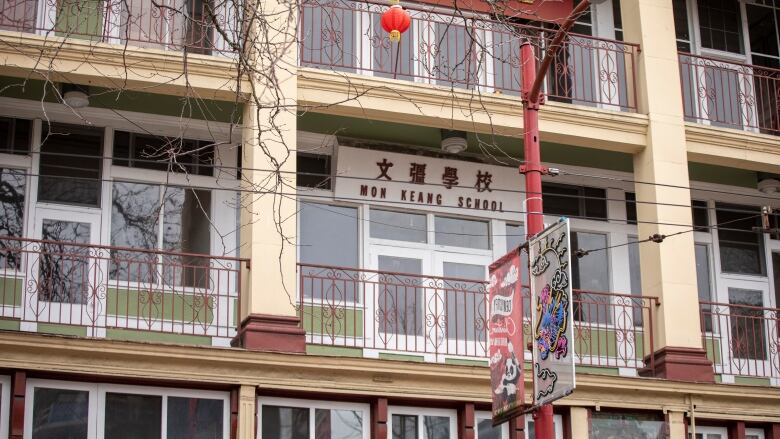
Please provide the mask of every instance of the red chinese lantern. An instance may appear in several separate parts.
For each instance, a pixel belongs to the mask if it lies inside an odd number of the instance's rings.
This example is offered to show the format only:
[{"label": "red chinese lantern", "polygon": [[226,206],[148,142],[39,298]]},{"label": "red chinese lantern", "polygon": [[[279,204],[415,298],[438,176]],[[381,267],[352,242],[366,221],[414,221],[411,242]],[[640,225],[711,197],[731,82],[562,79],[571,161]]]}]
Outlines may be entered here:
[{"label": "red chinese lantern", "polygon": [[411,19],[409,13],[403,9],[400,5],[395,4],[382,14],[381,23],[384,30],[390,34],[390,40],[394,42],[400,42],[401,34],[407,30],[410,26]]}]

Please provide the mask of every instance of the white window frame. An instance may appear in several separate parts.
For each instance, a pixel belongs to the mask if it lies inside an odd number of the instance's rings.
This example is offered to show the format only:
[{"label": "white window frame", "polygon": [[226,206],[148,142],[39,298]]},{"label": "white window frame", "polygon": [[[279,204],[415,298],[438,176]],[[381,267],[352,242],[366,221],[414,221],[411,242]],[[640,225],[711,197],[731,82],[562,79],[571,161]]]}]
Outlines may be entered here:
[{"label": "white window frame", "polygon": [[11,390],[11,376],[0,375],[0,439],[8,439],[11,408],[11,400],[10,396]]},{"label": "white window frame", "polygon": [[363,429],[362,436],[364,439],[368,439],[370,435],[370,427],[371,421],[369,404],[331,401],[268,397],[258,397],[256,401],[257,405],[256,436],[259,439],[276,439],[274,438],[262,438],[262,411],[264,406],[290,407],[306,409],[309,411],[309,435],[310,439],[314,439],[315,429],[315,409],[340,410],[348,410],[361,412],[363,421],[362,425]]},{"label": "white window frame", "polygon": [[[720,439],[728,439],[728,432],[727,428],[723,427],[697,426],[695,426],[695,431],[697,435],[701,434],[703,439],[710,439],[705,435],[714,434],[720,435]],[[689,439],[695,439],[692,433],[693,428],[688,428],[688,435]]]},{"label": "white window frame", "polygon": [[[480,439],[479,434],[478,425],[480,420],[490,420],[492,423],[492,413],[487,411],[475,411],[475,415],[474,417],[475,421],[474,430],[474,439]],[[509,422],[505,422],[500,425],[502,439],[509,439]]]},{"label": "white window frame", "polygon": [[[558,414],[553,414],[554,435],[554,439],[563,439],[563,422],[562,415]],[[533,421],[533,415],[527,413],[524,420],[525,424],[525,431],[529,431],[529,422]]]},{"label": "white window frame", "polygon": [[388,437],[392,436],[392,415],[417,416],[418,438],[425,439],[423,428],[424,423],[422,418],[426,416],[439,417],[448,417],[450,422],[450,439],[455,439],[458,437],[457,424],[457,411],[453,409],[448,409],[430,408],[406,406],[389,406],[387,415],[388,425]]},{"label": "white window frame", "polygon": [[756,439],[765,439],[765,433],[763,429],[757,428],[746,428],[745,431],[745,436],[751,435],[756,436]]},{"label": "white window frame", "polygon": [[230,392],[168,388],[164,387],[139,386],[98,383],[88,383],[38,379],[28,379],[26,387],[28,400],[25,405],[24,424],[24,439],[32,439],[32,429],[34,402],[34,388],[49,388],[67,390],[87,391],[89,393],[88,430],[87,439],[111,439],[104,437],[105,431],[105,393],[119,393],[158,396],[162,397],[161,416],[161,439],[167,439],[167,402],[169,397],[197,398],[219,400],[223,402],[223,438],[228,439],[230,432]]}]

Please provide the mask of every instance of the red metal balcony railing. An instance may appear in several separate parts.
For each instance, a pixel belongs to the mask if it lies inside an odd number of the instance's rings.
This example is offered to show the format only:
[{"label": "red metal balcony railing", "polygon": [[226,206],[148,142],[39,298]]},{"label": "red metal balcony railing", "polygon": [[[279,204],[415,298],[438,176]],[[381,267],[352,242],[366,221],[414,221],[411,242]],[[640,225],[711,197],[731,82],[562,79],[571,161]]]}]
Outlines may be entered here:
[{"label": "red metal balcony railing", "polygon": [[780,108],[778,98],[780,91],[780,70],[761,66],[744,64],[684,53],[679,53],[679,64],[685,117],[689,120],[711,125],[771,134],[780,134]]},{"label": "red metal balcony railing", "polygon": [[238,42],[239,24],[239,8],[236,2],[216,0],[7,0],[0,2],[0,30],[20,31],[49,36],[64,37],[150,48],[205,54],[227,54],[233,52],[232,45]]},{"label": "red metal balcony railing", "polygon": [[[298,266],[299,280],[299,311],[303,328],[307,331],[307,341],[312,344],[361,349],[366,356],[386,352],[424,355],[438,361],[447,357],[486,358],[488,349],[487,326],[489,320],[486,282],[480,281],[305,264]],[[615,294],[577,291],[574,296],[575,325],[573,345],[578,365],[587,366],[639,369],[653,364],[644,365],[644,358],[653,351],[652,333],[656,298]],[[530,299],[526,293],[525,300],[526,319],[523,329],[527,337],[530,333]]]},{"label": "red metal balcony railing", "polygon": [[[458,11],[447,12],[442,9],[405,4],[412,17],[411,26],[399,44],[391,44],[380,23],[381,14],[387,7],[385,3],[368,1],[355,2],[346,0],[304,0],[301,5],[299,26],[300,40],[299,61],[303,66],[475,90],[486,93],[499,93],[519,95],[521,82],[519,53],[521,40],[529,38],[539,51],[550,44],[554,30],[519,25],[489,19]],[[548,99],[625,111],[636,111],[635,65],[638,45],[571,33],[551,68],[544,89]]]},{"label": "red metal balcony railing", "polygon": [[80,244],[64,242],[15,238],[0,236],[0,318],[18,322],[21,330],[37,330],[39,325],[64,325],[82,327],[88,336],[102,337],[112,330],[152,331],[167,333],[217,337],[233,337],[236,333],[242,260],[237,258]]},{"label": "red metal balcony railing", "polygon": [[736,377],[737,376],[780,379],[780,309],[709,302],[700,302],[703,344],[709,358],[714,364],[715,373]]}]

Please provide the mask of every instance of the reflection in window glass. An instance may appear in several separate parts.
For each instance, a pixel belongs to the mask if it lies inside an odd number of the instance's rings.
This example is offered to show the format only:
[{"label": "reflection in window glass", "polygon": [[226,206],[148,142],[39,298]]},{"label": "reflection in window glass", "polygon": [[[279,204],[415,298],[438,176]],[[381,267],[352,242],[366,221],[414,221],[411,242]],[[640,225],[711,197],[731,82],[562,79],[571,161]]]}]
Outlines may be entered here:
[{"label": "reflection in window glass", "polygon": [[501,426],[493,427],[491,419],[479,419],[477,426],[477,439],[503,439]]},{"label": "reflection in window glass", "polygon": [[413,214],[390,211],[371,209],[370,214],[370,236],[374,238],[394,240],[423,243],[427,242],[427,233],[426,216],[423,214]]},{"label": "reflection in window glass", "polygon": [[89,247],[70,245],[68,243],[85,244],[90,244],[91,227],[89,223],[43,219],[41,234],[43,240],[50,241],[41,245],[41,256],[39,262],[40,281],[38,287],[39,300],[67,303],[86,303],[88,284],[90,278]]},{"label": "reflection in window glass", "polygon": [[[25,172],[21,170],[0,168],[0,236],[11,237],[21,237],[23,232],[25,201],[26,181]],[[0,245],[0,268],[17,269],[21,268],[21,253],[10,251],[14,249],[21,249],[21,242],[7,239],[2,239]]]},{"label": "reflection in window glass", "polygon": [[22,119],[0,118],[0,153],[14,154],[29,155],[32,124],[30,120]]},{"label": "reflection in window glass", "polygon": [[183,397],[167,397],[167,439],[222,439],[224,430],[223,423],[223,406],[224,402],[220,400]]},{"label": "reflection in window glass", "polygon": [[485,299],[487,291],[484,282],[475,282],[453,281],[446,279],[451,278],[484,280],[486,276],[486,267],[481,265],[443,262],[443,271],[444,279],[442,286],[445,293],[446,311],[446,329],[448,338],[457,340],[478,341],[485,342],[486,331],[482,330],[487,319],[486,312],[487,306]]},{"label": "reflection in window glass", "polygon": [[717,203],[716,208],[716,222],[721,225],[717,229],[722,271],[728,273],[751,274],[760,275],[765,273],[765,266],[763,246],[763,235],[754,231],[753,227],[761,227],[761,220],[759,216],[760,208],[748,206]]},{"label": "reflection in window glass", "polygon": [[363,436],[363,421],[361,412],[352,410],[339,410],[315,409],[315,439],[361,439]]},{"label": "reflection in window glass", "polygon": [[737,288],[729,288],[728,292],[730,305],[729,310],[729,333],[732,355],[737,358],[756,360],[767,360],[767,353],[765,332],[763,292],[759,290],[752,290]]},{"label": "reflection in window glass", "polygon": [[421,335],[424,327],[424,300],[425,288],[422,282],[422,260],[418,259],[378,255],[378,270],[382,272],[384,282],[378,285],[377,321],[378,329],[381,333],[412,335]]},{"label": "reflection in window glass", "polygon": [[[590,294],[586,292],[609,292],[609,273],[608,250],[590,252],[582,258],[572,257],[572,288],[584,291],[574,293],[574,319],[594,323],[608,323],[611,319],[612,312],[609,308],[609,297],[605,295]],[[571,244],[572,251],[579,249],[592,250],[607,247],[607,236],[603,234],[582,232],[573,232]]]},{"label": "reflection in window glass", "polygon": [[743,53],[741,31],[740,4],[732,0],[697,0],[698,9],[701,47],[735,53]]},{"label": "reflection in window glass", "polygon": [[[159,212],[161,208],[159,186],[135,183],[114,182],[112,193],[111,238],[111,245],[121,247],[154,250],[158,248],[159,222]],[[112,250],[112,258],[110,270],[111,278],[118,280],[150,283],[155,282],[154,265],[156,256],[152,254],[133,251],[119,250]]]},{"label": "reflection in window glass", "polygon": [[40,156],[40,173],[38,189],[38,201],[98,207],[100,203],[102,151],[102,140],[103,130],[70,125],[44,123]]},{"label": "reflection in window glass", "polygon": [[[298,242],[300,263],[317,264],[342,267],[358,267],[358,213],[356,208],[305,202],[300,202],[298,217],[300,233]],[[377,211],[371,211],[373,215]]]},{"label": "reflection in window glass", "polygon": [[438,245],[444,245],[470,248],[481,249],[490,249],[489,223],[485,221],[468,220],[435,216],[435,243]]},{"label": "reflection in window glass", "polygon": [[34,398],[32,428],[32,439],[66,438],[71,439],[86,439],[88,432],[89,400],[89,393],[85,391],[44,388],[38,388],[34,389]]},{"label": "reflection in window glass", "polygon": [[423,423],[423,439],[450,439],[450,421],[449,417],[443,416],[424,416]]},{"label": "reflection in window glass", "polygon": [[416,415],[392,415],[392,439],[418,439],[418,430],[417,426],[418,418]]},{"label": "reflection in window glass", "polygon": [[[211,191],[198,190],[170,187],[166,187],[164,191],[163,234],[163,251],[176,252],[195,254],[210,254],[210,233]],[[166,284],[171,285],[205,288],[208,284],[208,278],[210,270],[208,257],[168,255],[163,258],[163,273]]]},{"label": "reflection in window glass", "polygon": [[591,423],[590,438],[595,439],[610,439],[614,438],[629,439],[662,439],[666,438],[665,427],[665,423],[662,415],[631,413],[616,413],[594,412],[591,418]]},{"label": "reflection in window glass", "polygon": [[264,405],[262,408],[262,415],[261,426],[263,438],[286,439],[309,439],[309,409],[305,408],[285,407],[280,407]]},{"label": "reflection in window glass", "polygon": [[153,395],[106,393],[105,398],[105,438],[127,439],[144,438],[152,439],[161,437],[162,413],[162,397]]}]

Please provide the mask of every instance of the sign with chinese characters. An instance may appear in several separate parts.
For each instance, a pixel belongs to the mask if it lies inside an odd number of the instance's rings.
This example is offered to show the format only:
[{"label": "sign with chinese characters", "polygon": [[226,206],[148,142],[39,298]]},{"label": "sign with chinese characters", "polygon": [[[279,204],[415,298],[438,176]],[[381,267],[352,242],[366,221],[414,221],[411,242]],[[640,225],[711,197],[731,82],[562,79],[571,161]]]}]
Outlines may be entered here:
[{"label": "sign with chinese characters", "polygon": [[571,278],[570,232],[568,219],[562,218],[529,241],[530,280],[531,298],[531,326],[534,392],[534,405],[545,404],[569,395],[575,388],[575,370],[573,344],[573,314]]},{"label": "sign with chinese characters", "polygon": [[516,250],[505,255],[489,267],[489,301],[490,311],[489,332],[490,346],[489,350],[490,364],[493,421],[494,425],[505,421],[522,412],[524,401],[523,355],[523,338],[521,274],[520,252]]},{"label": "sign with chinese characters", "polygon": [[517,218],[522,210],[522,198],[519,192],[522,188],[522,178],[516,167],[488,165],[478,163],[347,147],[339,147],[338,152],[335,188],[335,197],[352,200],[356,199],[371,200],[384,203],[396,203],[406,208],[416,206],[461,212],[466,209],[476,215],[489,213],[491,217],[511,219]]}]

